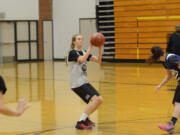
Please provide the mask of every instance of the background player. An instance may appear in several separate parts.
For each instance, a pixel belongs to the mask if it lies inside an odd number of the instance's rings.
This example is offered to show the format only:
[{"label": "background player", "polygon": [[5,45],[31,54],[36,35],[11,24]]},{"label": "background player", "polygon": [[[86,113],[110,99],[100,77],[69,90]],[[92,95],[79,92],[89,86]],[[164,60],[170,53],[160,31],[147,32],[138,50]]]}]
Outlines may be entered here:
[{"label": "background player", "polygon": [[167,56],[166,57],[162,49],[158,46],[154,46],[153,48],[152,46],[151,52],[152,54],[147,61],[149,63],[155,63],[162,62],[164,67],[166,68],[167,72],[167,74],[163,80],[155,89],[156,92],[164,85],[169,81],[173,74],[175,76],[178,81],[178,83],[175,94],[174,95],[173,103],[174,105],[174,113],[171,120],[170,121],[167,125],[159,125],[159,128],[170,133],[174,133],[174,127],[178,118],[180,115],[180,71],[179,67],[180,61],[180,56],[179,56],[175,54],[167,54]]}]

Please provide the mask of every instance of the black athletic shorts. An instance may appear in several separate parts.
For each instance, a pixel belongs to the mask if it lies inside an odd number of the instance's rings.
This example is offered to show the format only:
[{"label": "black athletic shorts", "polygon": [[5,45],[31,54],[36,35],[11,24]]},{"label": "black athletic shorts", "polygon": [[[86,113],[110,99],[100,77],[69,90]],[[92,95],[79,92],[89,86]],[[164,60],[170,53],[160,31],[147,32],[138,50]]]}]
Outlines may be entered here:
[{"label": "black athletic shorts", "polygon": [[4,94],[5,94],[7,89],[6,86],[6,85],[3,78],[2,77],[1,75],[0,77],[0,91]]},{"label": "black athletic shorts", "polygon": [[99,93],[97,91],[91,84],[87,83],[88,84],[85,84],[77,88],[72,88],[73,91],[80,97],[81,97],[82,100],[88,104],[92,97],[96,95],[97,96],[99,96]]}]

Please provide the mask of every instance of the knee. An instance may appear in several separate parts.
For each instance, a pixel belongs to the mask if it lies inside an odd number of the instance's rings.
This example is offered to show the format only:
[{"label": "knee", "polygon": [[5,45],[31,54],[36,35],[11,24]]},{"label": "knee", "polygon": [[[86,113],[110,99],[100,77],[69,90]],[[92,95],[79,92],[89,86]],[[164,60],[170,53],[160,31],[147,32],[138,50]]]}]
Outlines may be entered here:
[{"label": "knee", "polygon": [[95,96],[90,100],[96,102],[98,104],[102,104],[103,102],[103,98],[100,96]]},{"label": "knee", "polygon": [[102,104],[103,102],[103,98],[100,96],[98,96],[96,100],[97,100],[98,104]]}]

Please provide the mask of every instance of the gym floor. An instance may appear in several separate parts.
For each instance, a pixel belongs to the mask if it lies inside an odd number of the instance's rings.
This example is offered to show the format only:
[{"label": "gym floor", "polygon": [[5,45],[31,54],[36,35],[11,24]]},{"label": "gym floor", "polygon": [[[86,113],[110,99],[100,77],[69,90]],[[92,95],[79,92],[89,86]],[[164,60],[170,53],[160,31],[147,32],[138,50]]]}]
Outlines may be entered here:
[{"label": "gym floor", "polygon": [[[93,130],[87,131],[76,130],[74,127],[77,121],[80,117],[86,104],[82,102],[80,98],[73,93],[70,88],[68,78],[68,69],[65,63],[56,61],[57,62],[43,62],[21,63],[9,63],[3,64],[0,68],[0,73],[4,78],[6,82],[8,90],[5,96],[5,101],[10,108],[15,108],[17,104],[18,99],[23,98],[27,98],[32,106],[31,108],[24,113],[22,117],[16,118],[0,115],[0,135],[121,135],[165,135],[166,133],[161,131],[157,126],[159,124],[165,124],[171,117],[173,109],[173,105],[171,104],[174,92],[171,88],[176,84],[173,79],[156,94],[154,93],[154,89],[161,81],[165,77],[166,72],[161,65],[154,65],[150,66],[146,64],[128,63],[103,63],[100,65],[93,63],[88,63],[88,77],[89,81],[100,93],[104,99],[102,106],[90,118],[97,123],[96,127]],[[179,124],[176,125],[176,134],[180,134]]]}]

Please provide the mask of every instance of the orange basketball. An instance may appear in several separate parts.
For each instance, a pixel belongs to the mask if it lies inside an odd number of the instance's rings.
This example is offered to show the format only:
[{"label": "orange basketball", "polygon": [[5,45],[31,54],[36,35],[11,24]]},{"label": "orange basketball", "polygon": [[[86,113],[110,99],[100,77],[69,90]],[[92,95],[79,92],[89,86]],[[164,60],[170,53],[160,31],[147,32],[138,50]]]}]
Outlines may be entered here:
[{"label": "orange basketball", "polygon": [[90,40],[91,44],[97,47],[104,45],[105,39],[104,35],[101,33],[95,33],[91,36]]}]

